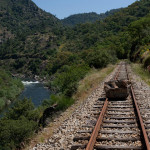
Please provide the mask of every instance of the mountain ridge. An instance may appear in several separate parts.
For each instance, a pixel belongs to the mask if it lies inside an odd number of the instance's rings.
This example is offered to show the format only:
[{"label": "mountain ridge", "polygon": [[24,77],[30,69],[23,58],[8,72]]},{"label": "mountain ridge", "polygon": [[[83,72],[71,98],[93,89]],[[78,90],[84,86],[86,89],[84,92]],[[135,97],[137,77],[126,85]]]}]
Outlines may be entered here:
[{"label": "mountain ridge", "polygon": [[[50,75],[56,73],[59,69],[65,65],[69,65],[67,61],[73,60],[73,62],[77,59],[81,60],[81,62],[84,62],[91,66],[94,66],[93,62],[91,65],[90,61],[96,62],[89,57],[91,55],[95,55],[92,53],[100,53],[104,51],[115,58],[120,58],[118,59],[127,58],[131,54],[130,50],[135,52],[135,47],[132,39],[128,30],[131,23],[145,16],[149,13],[150,9],[150,1],[141,0],[134,3],[128,7],[122,9],[114,14],[109,16],[102,20],[91,23],[86,23],[77,25],[72,28],[61,25],[60,21],[56,19],[56,25],[58,22],[58,26],[55,26],[55,20],[52,19],[50,23],[48,22],[47,17],[42,23],[39,16],[33,19],[33,20],[38,22],[35,22],[35,27],[30,29],[30,23],[25,26],[28,32],[27,33],[22,30],[22,34],[16,34],[16,29],[14,33],[13,31],[12,37],[15,37],[1,44],[0,49],[0,58],[5,61],[0,62],[3,65],[10,66],[13,71],[13,69],[20,72],[29,72],[35,74],[48,74]],[[5,25],[9,25],[6,20]],[[11,60],[8,64],[6,60]],[[32,16],[34,15],[34,9],[32,13]],[[15,2],[18,0],[10,0]],[[44,15],[44,11],[40,10]],[[100,66],[96,64],[95,67]],[[13,15],[15,11],[17,13],[16,9],[13,13]],[[87,60],[85,59],[87,56]],[[30,32],[28,31],[33,30]],[[24,2],[24,0],[21,1]],[[15,15],[18,16],[18,14]]]},{"label": "mountain ridge", "polygon": [[[31,101],[27,102],[27,100],[19,101],[20,105],[14,109],[16,113],[13,113],[12,108],[6,117],[0,121],[2,127],[0,137],[0,149],[22,149],[23,147],[32,137],[42,127],[38,123],[43,110],[42,107],[45,108],[57,103],[56,110],[60,111],[69,107],[72,103],[75,94],[82,95],[83,88],[86,93],[88,86],[92,88],[87,79],[88,74],[90,81],[95,81],[100,79],[96,77],[101,77],[97,71],[105,67],[109,64],[115,64],[118,59],[129,59],[133,61],[137,60],[142,63],[146,70],[147,66],[150,66],[150,0],[143,0],[137,1],[128,7],[121,10],[113,15],[111,15],[102,20],[91,23],[78,24],[73,27],[62,26],[61,22],[56,18],[41,10],[29,0],[1,0],[0,9],[0,37],[2,41],[0,44],[0,66],[8,70],[14,74],[22,74],[26,77],[33,78],[39,78],[46,82],[46,86],[50,88],[58,96],[52,96],[50,100],[45,101],[40,109],[35,109],[31,103]],[[5,96],[4,99],[0,99],[1,106],[4,106],[7,99],[10,100],[11,93],[17,91],[15,84],[9,94],[6,86],[1,87],[0,95]],[[0,74],[4,74],[4,78],[0,81],[5,85],[9,83],[5,77],[7,74],[0,70]],[[93,78],[90,77],[92,72],[95,74]],[[83,80],[85,85],[86,86],[81,87]],[[19,116],[17,111],[21,112]],[[7,131],[11,131],[9,135]]]},{"label": "mountain ridge", "polygon": [[52,32],[53,34],[53,29],[55,29],[58,25],[58,29],[61,25],[61,24],[58,18],[57,18],[53,15],[44,11],[38,7],[37,7],[35,3],[30,0],[1,0],[0,4],[0,24],[3,28],[7,28],[7,31],[11,32],[11,34],[16,35],[16,36],[21,34],[24,35],[33,34],[36,32]]},{"label": "mountain ridge", "polygon": [[82,13],[70,15],[70,16],[63,19],[61,19],[62,23],[67,26],[74,26],[78,24],[89,23],[87,22],[92,23],[96,22],[94,21],[99,21],[104,19],[109,16],[112,15],[117,12],[121,10],[123,8],[119,8],[117,9],[113,9],[104,13],[96,14],[98,13],[92,12],[86,13]]}]

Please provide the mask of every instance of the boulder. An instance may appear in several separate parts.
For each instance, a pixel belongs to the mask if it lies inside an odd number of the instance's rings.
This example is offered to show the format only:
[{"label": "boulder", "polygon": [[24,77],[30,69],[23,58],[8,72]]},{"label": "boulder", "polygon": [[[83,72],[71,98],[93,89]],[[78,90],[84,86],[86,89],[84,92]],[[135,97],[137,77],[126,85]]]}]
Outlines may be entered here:
[{"label": "boulder", "polygon": [[55,113],[57,104],[54,104],[54,105],[45,109],[42,116],[39,121],[39,126],[43,125],[41,126],[43,127],[47,126],[50,122],[52,115]]},{"label": "boulder", "polygon": [[117,99],[115,100],[120,99],[125,99],[127,98],[129,94],[130,84],[131,84],[130,81],[126,80],[112,80],[114,81],[105,82],[104,84],[104,88],[106,95],[107,98],[112,99]]}]

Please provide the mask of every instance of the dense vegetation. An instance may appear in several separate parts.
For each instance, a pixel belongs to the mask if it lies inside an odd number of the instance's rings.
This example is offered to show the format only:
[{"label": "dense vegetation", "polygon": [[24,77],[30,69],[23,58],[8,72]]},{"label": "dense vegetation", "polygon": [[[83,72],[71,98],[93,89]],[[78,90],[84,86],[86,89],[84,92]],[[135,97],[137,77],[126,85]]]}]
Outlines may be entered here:
[{"label": "dense vegetation", "polygon": [[52,88],[56,88],[54,89],[58,92],[56,93],[60,92],[67,96],[71,97],[73,93],[76,92],[78,82],[82,79],[89,70],[89,67],[87,65],[83,64],[75,64],[77,65],[67,66],[67,65],[60,69],[59,72],[56,73],[55,78],[51,83]]},{"label": "dense vegetation", "polygon": [[61,20],[64,25],[70,26],[74,26],[78,24],[89,23],[87,22],[92,23],[99,20],[99,21],[104,19],[109,16],[114,14],[115,13],[121,9],[113,9],[109,11],[108,11],[105,13],[98,14],[93,12],[89,13],[84,13],[72,15],[68,17]]},{"label": "dense vegetation", "polygon": [[0,132],[0,149],[3,150],[14,150],[24,146],[24,142],[26,141],[27,142],[29,138],[30,137],[34,134],[37,129],[38,131],[38,124],[39,116],[39,111],[36,110],[35,111],[34,106],[30,100],[25,99],[21,101],[17,101],[12,108],[11,107],[7,113],[6,113],[5,117],[0,120],[0,127],[1,125]]},{"label": "dense vegetation", "polygon": [[0,69],[0,111],[6,106],[13,102],[16,98],[22,91],[23,89],[23,85],[20,80],[16,79],[13,79],[10,74],[11,73],[8,73],[2,69]]},{"label": "dense vegetation", "polygon": [[[10,70],[10,71],[28,75],[38,75],[42,78],[43,77],[50,81],[47,84],[57,95],[51,97],[51,100],[45,100],[41,108],[35,109],[31,101],[26,100],[17,102],[8,112],[4,118],[0,122],[1,127],[0,132],[0,149],[12,149],[19,148],[38,128],[39,113],[51,105],[57,104],[56,110],[63,110],[70,106],[74,101],[71,96],[77,91],[79,81],[93,68],[99,69],[104,67],[111,63],[115,63],[119,59],[124,59],[128,58],[132,61],[140,60],[144,65],[143,65],[146,69],[150,64],[150,22],[150,0],[143,0],[137,1],[128,7],[123,9],[117,10],[113,15],[107,14],[101,16],[102,19],[92,23],[91,15],[98,16],[94,14],[89,14],[79,15],[73,24],[76,24],[73,28],[62,26],[61,21],[52,15],[41,10],[30,0],[0,0],[0,6],[0,65]],[[8,100],[13,101],[20,91],[22,86],[21,86],[19,81],[11,78],[4,70],[0,71],[0,86],[2,86],[0,90],[0,107],[3,107]],[[66,19],[68,24],[70,20],[77,17],[76,16],[71,16],[71,18]],[[81,19],[84,21],[84,24],[78,24]],[[81,18],[86,15],[86,19]]]},{"label": "dense vegetation", "polygon": [[[5,10],[1,12],[1,26],[5,27],[9,32],[13,33],[15,37],[8,40],[0,45],[0,58],[4,61],[0,61],[1,65],[9,68],[12,71],[29,75],[38,75],[42,77],[46,77],[52,81],[48,83],[49,87],[53,89],[56,93],[63,94],[66,96],[70,96],[75,92],[78,85],[78,81],[83,78],[90,68],[101,68],[106,66],[110,63],[115,63],[117,59],[124,59],[129,58],[133,61],[140,57],[146,68],[149,64],[149,20],[150,2],[147,0],[143,0],[137,1],[131,5],[129,7],[117,10],[113,10],[105,14],[103,20],[97,21],[94,23],[86,23],[77,25],[72,28],[62,26],[59,20],[50,14],[45,12],[40,9],[30,0],[26,1],[22,0],[18,2],[18,0],[7,0],[7,1],[1,1],[1,10]],[[7,17],[12,17],[11,20],[15,20],[18,19],[19,23],[14,22],[12,26],[10,24]],[[7,9],[6,5],[8,1],[10,1],[10,5]],[[17,24],[19,30],[14,29]],[[17,11],[19,6],[21,13]],[[32,23],[34,28],[30,28]],[[23,24],[26,25],[21,29]],[[25,30],[27,34],[23,34]],[[78,18],[80,21],[80,14]],[[42,21],[42,28],[40,26]]]},{"label": "dense vegetation", "polygon": [[46,48],[47,52],[48,52],[56,47],[58,42],[57,42],[61,36],[63,29],[61,28],[63,28],[60,21],[54,16],[49,13],[44,12],[44,11],[39,8],[30,0],[1,0],[0,3],[0,55],[1,59],[18,59],[13,62],[9,61],[9,62],[14,63],[12,67],[18,68],[22,66],[21,64],[25,62],[30,57],[29,61],[34,58],[36,57],[41,59],[45,59],[45,55],[46,55],[44,51]]},{"label": "dense vegetation", "polygon": [[[133,40],[132,41],[132,50],[130,54],[132,60],[136,61],[137,60],[141,60],[138,62],[141,62],[144,66],[144,68],[148,68],[146,67],[150,66],[150,31],[149,33],[150,29],[150,14],[148,14],[148,15],[132,23],[129,27],[130,36],[131,36]],[[150,72],[150,69],[149,70]]]},{"label": "dense vegetation", "polygon": [[[38,17],[36,19],[42,21],[38,15],[40,10],[40,16],[48,16],[52,22],[58,22],[55,24],[48,24],[49,21],[45,19],[41,28],[38,28],[40,23],[36,21],[38,25],[34,25],[36,32],[27,32],[26,37],[24,34],[20,34],[14,39],[12,38],[0,45],[0,57],[5,61],[1,61],[0,64],[7,66],[13,71],[14,70],[20,73],[29,74],[27,75],[36,74],[42,76],[49,76],[53,75],[61,69],[65,65],[72,66],[70,65],[85,63],[91,67],[104,67],[99,64],[97,66],[94,61],[96,59],[100,61],[100,54],[102,59],[103,57],[102,53],[108,53],[108,59],[111,58],[110,62],[114,61],[115,63],[116,57],[120,59],[129,57],[133,60],[133,55],[137,49],[136,41],[134,41],[132,33],[132,28],[131,24],[136,21],[149,14],[150,6],[149,8],[150,2],[145,0],[137,1],[133,4],[127,8],[122,9],[100,21],[93,23],[87,23],[74,26],[76,27],[70,28],[62,27],[59,22],[56,18],[43,11],[38,8],[29,0],[28,3],[21,0],[20,3],[16,4],[17,0],[16,0],[11,3],[11,9],[17,5],[25,4],[23,10],[28,10],[27,16],[24,12],[22,15],[23,20],[26,20],[28,13],[35,14],[35,9]],[[26,28],[24,30],[30,31],[30,24],[26,24]],[[29,15],[31,19],[29,20],[33,20],[35,19],[34,15]],[[15,15],[17,16],[21,16],[16,10]],[[3,20],[2,27],[5,21],[6,27],[8,26],[6,21]],[[31,8],[35,6],[34,10],[28,8],[29,4]],[[7,13],[11,16],[16,17],[11,13]],[[100,53],[97,57],[96,53]],[[13,31],[16,30],[12,28]]]},{"label": "dense vegetation", "polygon": [[105,48],[103,49],[108,49],[115,52],[118,58],[127,58],[130,53],[130,50],[133,51],[131,48],[132,46],[132,39],[130,35],[129,28],[130,24],[135,21],[136,21],[145,16],[149,13],[150,7],[149,8],[150,3],[149,1],[141,0],[142,1],[138,1],[131,5],[127,8],[121,10],[113,15],[108,17],[102,21],[97,21],[96,23],[92,24],[88,23],[79,25],[70,30],[66,33],[66,40],[65,45],[63,45],[64,50],[75,51],[79,51],[87,49],[100,49]]},{"label": "dense vegetation", "polygon": [[49,33],[54,34],[53,30],[60,28],[60,23],[58,19],[49,13],[44,12],[44,11],[39,8],[30,0],[1,0],[0,3],[0,25],[5,28],[6,28],[6,30],[11,32],[14,36],[22,34],[25,36],[29,34],[32,34],[40,32],[44,32],[48,31]]}]

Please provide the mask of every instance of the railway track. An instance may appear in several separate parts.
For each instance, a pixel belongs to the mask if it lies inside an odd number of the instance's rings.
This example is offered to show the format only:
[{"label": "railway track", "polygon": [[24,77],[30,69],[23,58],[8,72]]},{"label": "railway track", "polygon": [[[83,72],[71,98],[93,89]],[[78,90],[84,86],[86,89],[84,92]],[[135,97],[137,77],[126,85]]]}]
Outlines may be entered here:
[{"label": "railway track", "polygon": [[[71,148],[71,150],[82,149],[90,150],[97,149],[103,149],[112,150],[116,149],[123,150],[146,150],[146,149],[150,150],[148,133],[150,133],[150,120],[149,122],[146,118],[145,120],[145,113],[140,113],[142,109],[147,110],[141,106],[139,110],[139,108],[138,103],[136,99],[136,94],[140,94],[138,93],[134,93],[134,85],[132,85],[131,88],[131,93],[127,99],[115,101],[111,101],[106,98],[105,97],[105,93],[102,94],[100,98],[96,101],[93,107],[93,109],[90,115],[91,120],[87,124],[83,125],[77,133],[73,140],[74,140],[74,144]],[[125,63],[123,63],[118,66],[118,71],[115,76],[114,79],[129,79],[129,75],[127,69],[127,67]],[[150,114],[146,114],[146,115],[150,116]]]}]

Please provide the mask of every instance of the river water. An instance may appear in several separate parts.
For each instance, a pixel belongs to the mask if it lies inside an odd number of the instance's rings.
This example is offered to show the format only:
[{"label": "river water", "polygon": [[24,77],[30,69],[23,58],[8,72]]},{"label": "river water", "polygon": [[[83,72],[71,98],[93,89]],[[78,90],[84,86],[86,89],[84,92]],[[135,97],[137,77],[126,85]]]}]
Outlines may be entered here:
[{"label": "river water", "polygon": [[[20,101],[21,100],[26,97],[26,98],[31,99],[33,103],[35,106],[36,107],[37,107],[42,104],[42,101],[46,99],[49,99],[50,98],[50,94],[51,94],[49,90],[46,88],[45,88],[43,84],[37,81],[32,81],[34,80],[25,79],[27,80],[23,80],[22,83],[23,83],[25,88],[24,90],[19,97]],[[0,119],[8,109],[9,108],[5,108],[0,114]],[[8,107],[12,107],[14,105],[12,104]]]},{"label": "river water", "polygon": [[26,80],[28,81],[22,81],[22,84],[23,82],[25,88],[23,92],[22,93],[19,98],[22,99],[26,97],[27,98],[31,99],[35,106],[36,107],[37,107],[42,104],[42,101],[46,99],[49,99],[50,97],[50,91],[46,88],[45,88],[43,84],[37,81],[32,81]]}]

